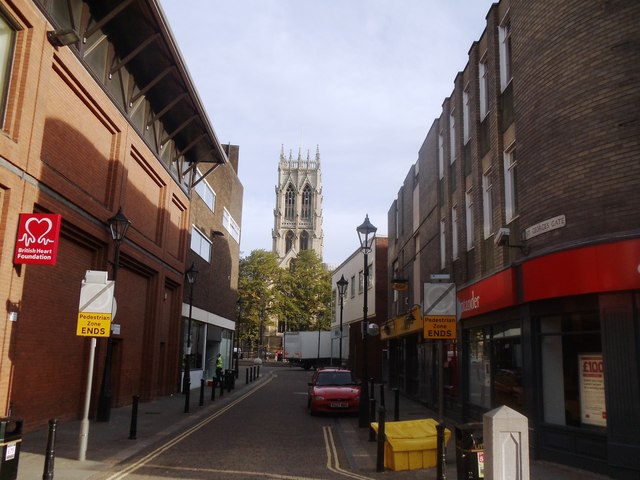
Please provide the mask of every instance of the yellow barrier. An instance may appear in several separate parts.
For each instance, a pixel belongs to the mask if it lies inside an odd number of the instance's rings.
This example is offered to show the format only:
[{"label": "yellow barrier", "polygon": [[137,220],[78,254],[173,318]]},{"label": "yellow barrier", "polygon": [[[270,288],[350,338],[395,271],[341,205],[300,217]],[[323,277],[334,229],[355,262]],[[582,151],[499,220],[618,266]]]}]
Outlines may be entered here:
[{"label": "yellow barrier", "polygon": [[[434,419],[415,420],[392,422],[385,422],[384,466],[395,471],[436,467],[437,463],[437,433],[436,426],[438,422]],[[450,429],[445,429],[445,446],[451,435]],[[378,423],[374,422],[370,425],[377,433]]]}]

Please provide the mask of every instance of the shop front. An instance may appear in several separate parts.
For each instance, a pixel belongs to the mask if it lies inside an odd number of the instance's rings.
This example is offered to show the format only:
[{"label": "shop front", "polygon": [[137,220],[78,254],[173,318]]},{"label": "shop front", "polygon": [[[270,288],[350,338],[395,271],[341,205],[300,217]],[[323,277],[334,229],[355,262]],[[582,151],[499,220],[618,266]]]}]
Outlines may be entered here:
[{"label": "shop front", "polygon": [[535,458],[568,464],[622,478],[640,478],[640,364],[640,239],[566,250],[526,261],[458,291],[458,299],[461,306],[460,361],[462,421],[482,420],[482,413],[505,404],[526,415],[530,421],[532,453]]}]

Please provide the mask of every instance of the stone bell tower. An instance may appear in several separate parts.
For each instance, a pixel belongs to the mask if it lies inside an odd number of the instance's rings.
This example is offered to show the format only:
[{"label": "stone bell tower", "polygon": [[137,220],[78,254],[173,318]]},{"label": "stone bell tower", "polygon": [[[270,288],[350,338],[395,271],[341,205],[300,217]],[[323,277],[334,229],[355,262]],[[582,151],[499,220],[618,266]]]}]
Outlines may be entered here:
[{"label": "stone bell tower", "polygon": [[293,159],[291,150],[288,157],[284,156],[284,145],[281,150],[278,168],[278,183],[276,187],[276,206],[274,210],[273,249],[277,256],[281,267],[288,268],[291,261],[300,251],[311,249],[315,251],[322,260],[323,253],[322,208],[322,188],[319,147],[317,147],[315,159],[311,160],[308,150],[305,160],[299,150],[297,159]]}]

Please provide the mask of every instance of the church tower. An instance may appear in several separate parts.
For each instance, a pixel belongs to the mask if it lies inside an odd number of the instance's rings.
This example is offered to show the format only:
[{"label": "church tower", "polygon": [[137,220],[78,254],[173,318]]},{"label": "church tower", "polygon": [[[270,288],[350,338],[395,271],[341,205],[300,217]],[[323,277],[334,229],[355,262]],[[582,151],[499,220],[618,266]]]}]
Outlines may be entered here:
[{"label": "church tower", "polygon": [[274,209],[273,250],[276,254],[281,267],[288,268],[291,261],[302,250],[313,249],[322,260],[323,253],[322,206],[322,188],[319,146],[316,151],[315,160],[311,160],[308,152],[304,161],[299,150],[297,160],[293,160],[291,151],[287,159],[284,155],[284,145],[281,150],[278,168],[278,184],[276,188],[276,208]]}]

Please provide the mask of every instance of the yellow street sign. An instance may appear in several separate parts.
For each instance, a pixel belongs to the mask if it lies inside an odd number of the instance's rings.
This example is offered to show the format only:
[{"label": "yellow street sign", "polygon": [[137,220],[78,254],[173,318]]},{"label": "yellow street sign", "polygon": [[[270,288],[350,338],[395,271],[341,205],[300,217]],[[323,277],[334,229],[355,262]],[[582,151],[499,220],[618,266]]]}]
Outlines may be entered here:
[{"label": "yellow street sign", "polygon": [[457,339],[457,332],[456,315],[426,315],[424,318],[424,327],[423,338],[430,340],[443,339]]},{"label": "yellow street sign", "polygon": [[109,337],[110,333],[110,327],[112,315],[109,313],[79,312],[78,315],[77,330],[76,334],[80,336],[105,337]]}]

